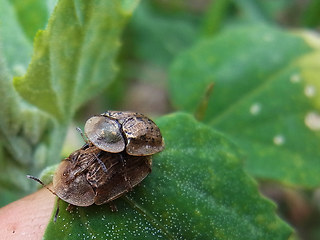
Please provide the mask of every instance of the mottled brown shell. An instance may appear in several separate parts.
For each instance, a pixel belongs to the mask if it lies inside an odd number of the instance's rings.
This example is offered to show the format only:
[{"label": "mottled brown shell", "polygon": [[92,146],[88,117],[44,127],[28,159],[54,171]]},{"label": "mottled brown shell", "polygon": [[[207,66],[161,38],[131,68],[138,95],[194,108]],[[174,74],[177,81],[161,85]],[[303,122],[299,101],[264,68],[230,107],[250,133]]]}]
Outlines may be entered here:
[{"label": "mottled brown shell", "polygon": [[111,169],[112,172],[106,174],[100,166],[99,164],[92,165],[90,169],[87,174],[87,180],[91,185],[95,189],[96,195],[94,200],[95,204],[100,205],[114,200],[131,190],[137,185],[151,172],[151,168],[152,162],[150,156],[145,156],[141,157],[131,156],[125,153],[115,154],[110,154],[104,151],[103,158],[106,165],[114,165]]},{"label": "mottled brown shell", "polygon": [[53,182],[53,187],[58,197],[67,202],[73,205],[78,206],[88,206],[93,204],[94,202],[95,193],[90,185],[86,179],[86,175],[81,174],[77,175],[74,173],[78,171],[72,166],[71,161],[65,160],[62,161],[54,175]]},{"label": "mottled brown shell", "polygon": [[53,187],[58,197],[67,202],[73,205],[78,206],[88,206],[94,203],[95,192],[94,192],[92,186],[87,182],[86,175],[82,173],[93,163],[95,159],[94,156],[101,151],[97,148],[89,148],[84,149],[82,148],[70,154],[70,156],[61,162],[53,177]]},{"label": "mottled brown shell", "polygon": [[[116,199],[129,191],[143,180],[151,171],[151,157],[147,156],[142,157],[130,156],[124,152],[120,153],[111,153],[102,151],[95,146],[86,146],[74,152],[67,158],[61,162],[53,178],[53,187],[58,197],[67,202],[73,205],[80,206],[88,206],[94,203],[98,205],[103,204]],[[98,158],[101,162],[99,164]]]},{"label": "mottled brown shell", "polygon": [[125,149],[129,155],[138,156],[143,156],[152,155],[163,150],[164,148],[164,142],[159,129],[155,123],[145,116],[139,113],[115,111],[108,111],[98,116],[94,116],[87,121],[85,125],[85,133],[89,140],[96,146],[102,150],[115,153],[123,151]]},{"label": "mottled brown shell", "polygon": [[87,137],[94,145],[100,149],[108,152],[115,153],[122,152],[125,148],[125,141],[121,132],[121,126],[116,120],[108,118],[101,116],[94,116],[87,120],[84,129],[85,133]]}]

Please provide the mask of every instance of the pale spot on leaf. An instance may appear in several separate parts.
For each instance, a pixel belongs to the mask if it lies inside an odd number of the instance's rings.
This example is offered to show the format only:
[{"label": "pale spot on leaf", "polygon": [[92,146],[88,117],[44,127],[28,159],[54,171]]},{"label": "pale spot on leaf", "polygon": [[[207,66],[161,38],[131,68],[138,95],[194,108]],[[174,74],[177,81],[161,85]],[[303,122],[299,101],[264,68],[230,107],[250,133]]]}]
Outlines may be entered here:
[{"label": "pale spot on leaf", "polygon": [[307,85],[304,90],[304,94],[308,97],[314,97],[316,93],[316,89],[315,87],[311,85]]},{"label": "pale spot on leaf", "polygon": [[290,82],[295,83],[297,83],[301,81],[301,76],[297,73],[293,74],[292,74],[290,78]]},{"label": "pale spot on leaf", "polygon": [[306,126],[310,129],[315,131],[320,130],[320,115],[318,113],[314,112],[309,112],[305,117],[304,121]]},{"label": "pale spot on leaf", "polygon": [[279,146],[284,144],[285,140],[284,136],[282,135],[277,135],[273,138],[273,142],[274,144]]},{"label": "pale spot on leaf", "polygon": [[261,109],[261,104],[259,103],[255,103],[251,105],[250,110],[249,110],[252,115],[258,115],[260,113]]}]

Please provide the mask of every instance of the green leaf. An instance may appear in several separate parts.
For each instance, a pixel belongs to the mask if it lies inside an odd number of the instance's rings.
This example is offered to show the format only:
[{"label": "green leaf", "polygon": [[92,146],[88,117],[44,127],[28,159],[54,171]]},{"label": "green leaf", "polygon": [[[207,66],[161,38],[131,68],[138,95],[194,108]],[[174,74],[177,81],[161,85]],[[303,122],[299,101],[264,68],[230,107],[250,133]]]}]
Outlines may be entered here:
[{"label": "green leaf", "polygon": [[[290,0],[265,1],[263,0],[258,0],[258,5],[261,10],[268,20],[271,20],[278,23],[283,21],[283,19],[279,18],[279,16],[283,16],[288,14],[288,12],[294,12],[296,13],[295,4],[297,4]],[[296,15],[291,17],[290,18],[290,23],[291,25],[294,21],[295,23],[295,18],[299,16],[299,14],[294,14]]]},{"label": "green leaf", "polygon": [[[32,157],[31,152],[32,145],[38,141],[43,133],[44,126],[47,122],[47,118],[36,109],[24,103],[13,88],[11,79],[15,75],[21,75],[25,72],[31,56],[31,45],[22,31],[18,23],[12,7],[6,0],[3,0],[1,9],[0,10],[0,28],[1,40],[0,45],[2,46],[0,52],[0,92],[2,103],[2,107],[0,113],[0,133],[3,143],[11,155],[11,157],[21,163],[30,163]],[[15,31],[15,35],[11,34]]]},{"label": "green leaf", "polygon": [[71,213],[64,210],[68,204],[64,203],[60,206],[61,211],[56,223],[50,222],[43,239],[73,239],[86,238],[109,239],[214,239],[287,239],[291,233],[291,228],[274,214],[275,205],[262,197],[258,192],[256,184],[244,172],[235,147],[222,135],[209,127],[195,121],[190,115],[178,113],[163,117],[157,121],[165,139],[166,149],[161,153],[154,156],[152,173],[138,186],[129,194],[113,202],[117,206],[118,212],[113,212],[105,205],[82,208],[78,207]]},{"label": "green leaf", "polygon": [[129,25],[128,38],[132,37],[132,46],[128,50],[133,52],[134,55],[138,58],[144,60],[163,66],[167,67],[174,57],[183,50],[184,50],[193,43],[197,33],[196,24],[194,20],[190,15],[190,13],[184,15],[180,14],[170,15],[162,12],[155,8],[152,9],[151,2],[144,1],[136,10]]},{"label": "green leaf", "polygon": [[12,75],[12,76],[16,75],[20,76],[24,74],[26,70],[30,60],[32,51],[32,46],[30,41],[26,37],[19,23],[15,13],[15,9],[11,5],[8,0],[1,0],[0,15],[0,34],[1,54],[0,61],[4,61],[9,71],[5,72],[1,71],[0,74],[6,73]]},{"label": "green leaf", "polygon": [[123,27],[138,1],[88,1],[81,0],[76,1],[60,0],[57,5],[49,21],[48,27],[43,31],[39,31],[36,36],[34,46],[34,54],[26,75],[23,77],[15,78],[14,81],[15,86],[20,95],[29,102],[50,114],[61,122],[67,122],[71,117],[80,105],[107,87],[113,79],[116,73],[115,60],[116,55],[120,46],[119,38]]},{"label": "green leaf", "polygon": [[[59,165],[60,164],[55,164],[57,165],[53,165],[45,168],[41,173],[39,177],[39,180],[40,178],[42,182],[46,185],[50,184],[53,180],[53,177],[56,170]],[[40,184],[39,188],[41,186]]]},{"label": "green leaf", "polygon": [[[0,92],[1,100],[0,123],[0,193],[1,197],[0,201],[2,206],[32,191],[30,182],[26,181],[25,176],[27,172],[35,172],[33,163],[34,154],[33,150],[37,149],[36,145],[44,135],[44,130],[48,121],[48,117],[39,112],[38,110],[24,102],[15,91],[12,84],[12,80],[13,76],[20,76],[25,73],[31,57],[32,48],[31,44],[25,35],[18,21],[14,7],[8,0],[1,0],[0,15]],[[43,164],[37,164],[42,168]]]},{"label": "green leaf", "polygon": [[300,18],[301,18],[300,20],[303,25],[310,28],[315,28],[319,25],[320,21],[320,16],[319,18],[320,10],[320,2],[317,0],[311,0],[307,5]]},{"label": "green leaf", "polygon": [[[174,63],[171,70],[171,95],[173,103],[179,108],[191,112],[195,111],[208,85],[214,81],[214,89],[209,101],[207,112],[204,121],[215,128],[230,134],[247,155],[246,168],[250,173],[259,178],[275,180],[289,185],[309,187],[315,187],[320,185],[319,174],[320,170],[318,145],[320,140],[319,127],[320,112],[319,83],[317,76],[319,72],[319,53],[312,53],[312,49],[304,39],[291,33],[265,26],[250,26],[227,31],[215,38],[208,39],[200,42],[193,48],[181,55]],[[312,44],[320,41],[315,36]]]},{"label": "green leaf", "polygon": [[243,13],[241,14],[243,15],[251,21],[254,22],[269,22],[270,20],[267,15],[263,8],[263,6],[261,2],[260,1],[248,0],[235,0],[234,3]]}]

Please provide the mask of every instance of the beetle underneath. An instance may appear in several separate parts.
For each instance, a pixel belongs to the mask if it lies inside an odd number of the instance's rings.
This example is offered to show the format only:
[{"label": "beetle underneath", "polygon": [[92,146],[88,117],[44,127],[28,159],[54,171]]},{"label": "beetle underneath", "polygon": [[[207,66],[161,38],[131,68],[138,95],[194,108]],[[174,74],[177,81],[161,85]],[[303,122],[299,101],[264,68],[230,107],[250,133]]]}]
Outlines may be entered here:
[{"label": "beetle underneath", "polygon": [[[84,207],[94,204],[101,205],[113,201],[131,190],[143,180],[151,171],[152,163],[151,156],[156,153],[164,150],[164,142],[159,129],[155,123],[145,116],[139,113],[115,111],[108,111],[100,115],[91,117],[85,124],[85,134],[88,139],[85,145],[72,153],[60,163],[53,177],[53,190],[47,188],[59,198],[72,205]],[[35,180],[44,185],[40,180],[29,175],[28,177]],[[56,220],[58,214],[59,208],[58,208],[54,219]]]}]

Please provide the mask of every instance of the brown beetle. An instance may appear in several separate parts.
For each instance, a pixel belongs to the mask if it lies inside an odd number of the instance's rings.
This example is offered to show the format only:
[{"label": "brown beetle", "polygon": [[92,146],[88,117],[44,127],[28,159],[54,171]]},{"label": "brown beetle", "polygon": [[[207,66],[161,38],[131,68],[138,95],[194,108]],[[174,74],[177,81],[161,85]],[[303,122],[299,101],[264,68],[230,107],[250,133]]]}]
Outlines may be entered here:
[{"label": "brown beetle", "polygon": [[[85,123],[85,133],[88,139],[83,147],[70,154],[70,156],[61,162],[53,177],[53,187],[54,191],[50,190],[61,199],[72,205],[79,206],[89,206],[93,204],[101,205],[116,199],[129,191],[143,180],[151,171],[152,162],[151,159],[152,154],[162,151],[164,147],[164,142],[159,129],[153,121],[139,113],[113,111],[109,111],[97,116],[92,117]],[[43,184],[40,180],[31,176],[27,176],[29,177]],[[55,221],[58,213],[57,209]]]},{"label": "brown beetle", "polygon": [[84,129],[86,135],[90,142],[100,149],[107,152],[118,153],[125,150],[129,155],[138,156],[143,156],[152,155],[163,150],[164,148],[164,142],[159,129],[155,123],[145,116],[139,113],[115,111],[108,111],[98,116],[94,116],[87,120]]},{"label": "brown beetle", "polygon": [[151,171],[151,156],[138,157],[129,155],[125,153],[109,153],[101,150],[94,146],[85,145],[83,148],[74,152],[60,164],[53,177],[53,187],[57,196],[63,200],[75,206],[88,206],[94,203],[100,205],[111,201],[126,193],[143,180]]}]

